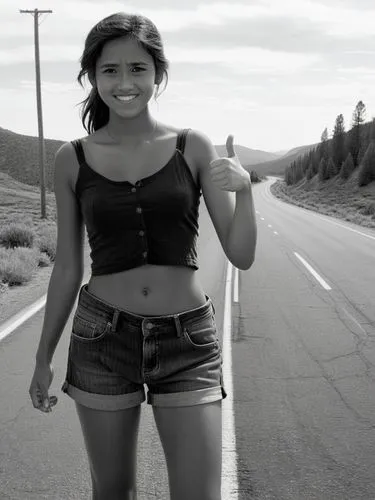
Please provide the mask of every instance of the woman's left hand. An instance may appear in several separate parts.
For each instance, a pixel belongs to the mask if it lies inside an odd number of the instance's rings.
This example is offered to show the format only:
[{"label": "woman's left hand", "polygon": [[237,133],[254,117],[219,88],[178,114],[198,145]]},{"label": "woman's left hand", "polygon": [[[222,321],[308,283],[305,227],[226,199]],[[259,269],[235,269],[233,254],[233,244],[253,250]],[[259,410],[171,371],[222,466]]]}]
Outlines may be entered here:
[{"label": "woman's left hand", "polygon": [[212,182],[221,190],[234,192],[239,191],[251,185],[251,180],[249,172],[243,168],[234,150],[233,143],[234,137],[233,135],[229,135],[226,142],[226,146],[228,157],[220,158],[214,160],[210,162],[210,173]]}]

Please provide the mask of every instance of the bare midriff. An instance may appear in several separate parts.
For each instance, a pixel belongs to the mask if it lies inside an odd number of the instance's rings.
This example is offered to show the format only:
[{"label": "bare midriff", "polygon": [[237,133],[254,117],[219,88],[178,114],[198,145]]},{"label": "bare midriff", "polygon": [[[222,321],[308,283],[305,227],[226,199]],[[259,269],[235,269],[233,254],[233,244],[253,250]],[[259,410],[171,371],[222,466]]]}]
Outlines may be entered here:
[{"label": "bare midriff", "polygon": [[164,315],[175,314],[201,306],[206,302],[206,297],[198,278],[197,271],[186,266],[147,265],[116,273],[91,277],[88,284],[88,291],[100,299],[121,309],[141,315]]}]

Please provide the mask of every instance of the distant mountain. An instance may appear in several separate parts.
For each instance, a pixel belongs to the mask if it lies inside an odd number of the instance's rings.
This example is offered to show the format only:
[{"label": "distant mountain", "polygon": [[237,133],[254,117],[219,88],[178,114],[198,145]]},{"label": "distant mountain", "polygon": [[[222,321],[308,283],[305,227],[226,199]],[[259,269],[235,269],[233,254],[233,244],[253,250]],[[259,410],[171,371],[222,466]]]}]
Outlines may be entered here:
[{"label": "distant mountain", "polygon": [[304,155],[308,151],[315,148],[319,143],[314,143],[316,144],[307,145],[294,148],[286,153],[280,158],[273,160],[255,164],[251,165],[247,165],[243,164],[248,170],[254,170],[261,176],[268,176],[266,175],[284,177],[285,168],[287,167],[300,156]]},{"label": "distant mountain", "polygon": [[271,152],[274,154],[278,156],[279,157],[283,156],[287,153],[288,153],[289,150],[287,148],[286,150],[282,150],[274,152]]},{"label": "distant mountain", "polygon": [[[39,160],[38,137],[19,134],[0,127],[0,171],[8,174],[15,179],[29,185],[39,185]],[[283,175],[284,169],[295,157],[313,146],[304,146],[300,148],[295,148],[285,154],[285,151],[276,153],[271,153],[234,144],[235,149],[242,165],[249,170],[255,170],[261,175],[271,174],[274,175]],[[46,188],[53,192],[53,166],[55,153],[65,141],[61,141],[53,139],[45,139],[46,161]],[[214,145],[219,156],[226,156],[227,153],[225,145]],[[280,157],[281,152],[285,156]]]},{"label": "distant mountain", "polygon": [[[237,145],[234,141],[234,148],[239,159],[242,165],[245,166],[245,165],[249,166],[278,159],[279,155],[272,153],[267,152],[260,150],[251,149],[240,145]],[[227,154],[226,145],[215,145],[215,147],[219,156],[226,156]]]}]

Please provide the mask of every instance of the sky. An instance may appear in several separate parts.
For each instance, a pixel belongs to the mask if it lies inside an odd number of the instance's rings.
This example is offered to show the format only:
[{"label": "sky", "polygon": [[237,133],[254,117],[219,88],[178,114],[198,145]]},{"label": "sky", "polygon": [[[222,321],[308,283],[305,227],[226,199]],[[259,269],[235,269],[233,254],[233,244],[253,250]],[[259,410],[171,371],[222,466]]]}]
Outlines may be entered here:
[{"label": "sky", "polygon": [[87,135],[81,123],[79,102],[88,95],[89,86],[82,90],[76,79],[80,68],[79,62],[87,34],[100,19],[119,11],[142,14],[153,21],[161,33],[166,57],[170,64],[168,85],[157,100],[149,103],[152,117],[180,128],[190,127],[206,133],[214,144],[224,144],[229,133],[234,135],[234,142],[250,148],[273,152],[318,142],[325,127],[331,136],[337,116],[343,113],[345,130],[351,129],[353,110],[360,99],[366,106],[365,122],[375,117],[375,0],[241,0],[228,2],[211,0],[133,0],[128,3],[105,0],[0,0],[0,127],[22,134],[38,136],[35,82],[33,15],[19,13],[20,9],[50,9],[54,13],[41,15],[39,22],[44,137],[66,141]]}]

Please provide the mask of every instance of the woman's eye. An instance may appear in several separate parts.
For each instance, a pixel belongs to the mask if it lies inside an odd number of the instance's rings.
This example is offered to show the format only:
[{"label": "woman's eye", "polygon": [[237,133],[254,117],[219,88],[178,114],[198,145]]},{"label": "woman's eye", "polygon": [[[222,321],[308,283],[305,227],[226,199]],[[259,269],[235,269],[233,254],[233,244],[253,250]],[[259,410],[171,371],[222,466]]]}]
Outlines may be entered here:
[{"label": "woman's eye", "polygon": [[[145,69],[140,67],[133,67],[132,70],[143,71],[145,71]],[[113,68],[106,68],[108,69],[104,70],[104,73],[112,72],[116,70]]]}]

